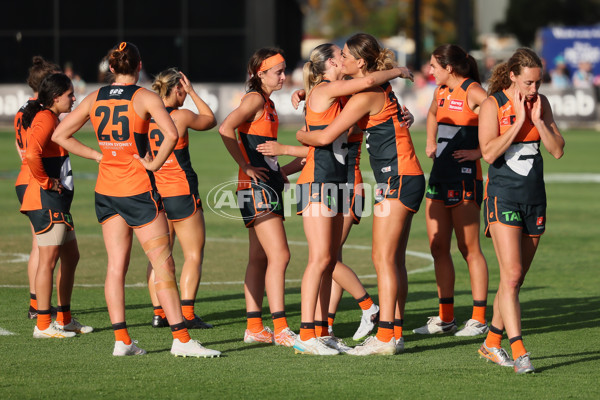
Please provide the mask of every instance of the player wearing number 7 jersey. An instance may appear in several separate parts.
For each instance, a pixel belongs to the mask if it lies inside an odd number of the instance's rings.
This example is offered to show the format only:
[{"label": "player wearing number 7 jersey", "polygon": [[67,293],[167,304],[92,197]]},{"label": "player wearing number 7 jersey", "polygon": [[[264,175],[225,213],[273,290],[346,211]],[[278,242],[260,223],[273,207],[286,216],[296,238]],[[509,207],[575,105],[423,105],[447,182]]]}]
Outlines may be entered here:
[{"label": "player wearing number 7 jersey", "polygon": [[[53,136],[53,140],[74,154],[98,161],[100,165],[96,187],[96,213],[102,228],[108,260],[105,294],[109,313],[115,336],[114,356],[121,356],[146,354],[130,338],[125,320],[124,283],[130,257],[132,238],[134,232],[154,269],[157,295],[170,324],[173,337],[171,353],[178,356],[212,357],[219,356],[220,352],[204,348],[199,342],[191,340],[183,319],[175,275],[175,267],[169,244],[169,230],[160,198],[152,183],[152,173],[161,167],[174,148],[178,137],[177,129],[158,95],[136,85],[142,65],[138,48],[131,43],[123,42],[110,51],[108,56],[110,69],[116,78],[113,84],[103,87],[87,96]],[[164,140],[153,160],[141,158],[148,155],[148,126],[150,118],[154,119],[164,135]],[[92,123],[101,149],[101,153],[80,142],[72,136],[89,118]]]},{"label": "player wearing number 7 jersey", "polygon": [[[542,80],[542,63],[538,55],[528,48],[519,48],[508,61],[497,66],[492,75],[488,91],[491,95],[482,104],[479,120],[479,142],[484,160],[490,164],[484,202],[485,232],[492,238],[500,269],[500,282],[493,306],[493,316],[487,338],[479,350],[480,355],[500,365],[514,367],[515,372],[520,374],[534,371],[529,355],[525,349],[521,335],[519,292],[533,259],[546,223],[546,197],[543,176],[543,163],[540,151],[540,142],[557,159],[562,157],[565,142],[556,125],[548,99],[537,92]],[[501,347],[502,333],[505,328],[509,339],[514,363]]]}]

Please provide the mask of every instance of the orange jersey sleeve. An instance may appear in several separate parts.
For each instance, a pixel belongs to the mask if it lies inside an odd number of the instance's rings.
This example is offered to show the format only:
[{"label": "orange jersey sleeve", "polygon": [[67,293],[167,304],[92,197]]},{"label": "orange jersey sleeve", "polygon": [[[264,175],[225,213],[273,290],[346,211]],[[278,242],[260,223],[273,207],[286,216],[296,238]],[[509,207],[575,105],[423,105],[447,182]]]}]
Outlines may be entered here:
[{"label": "orange jersey sleeve", "polygon": [[26,153],[29,168],[32,176],[43,189],[47,190],[51,188],[51,182],[43,163],[43,156],[61,156],[61,147],[51,142],[51,137],[58,123],[58,118],[55,114],[48,110],[42,110],[36,115],[28,131],[29,137]]}]

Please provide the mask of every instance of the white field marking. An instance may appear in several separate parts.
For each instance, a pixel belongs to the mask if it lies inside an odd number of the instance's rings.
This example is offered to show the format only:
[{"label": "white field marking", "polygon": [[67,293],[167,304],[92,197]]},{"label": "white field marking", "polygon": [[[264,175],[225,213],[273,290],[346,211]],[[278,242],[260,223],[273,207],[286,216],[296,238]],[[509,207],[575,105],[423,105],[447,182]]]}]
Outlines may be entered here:
[{"label": "white field marking", "polygon": [[[600,183],[600,174],[592,173],[550,173],[548,174],[544,174],[544,181],[547,183]],[[371,183],[375,183],[375,179],[372,171],[363,171],[363,180],[367,181]],[[428,179],[429,178],[429,174],[425,173],[425,178]],[[483,176],[484,182],[487,178],[487,176]]]},{"label": "white field marking", "polygon": [[5,336],[14,335],[14,333],[4,329],[0,327],[0,336]]},{"label": "white field marking", "polygon": [[28,262],[29,258],[29,254],[19,253],[8,253],[0,252],[0,258],[2,258],[2,262],[9,263],[13,263]]},{"label": "white field marking", "polygon": [[[428,272],[434,270],[433,261],[431,254],[407,250],[405,254],[412,256],[425,259],[432,262],[429,266],[414,270],[408,271],[408,274],[412,274],[424,272]],[[241,243],[247,243],[248,240],[232,238],[217,238],[209,237],[205,239],[208,242]],[[226,281],[224,282],[201,282],[200,285],[243,285],[244,281]],[[344,248],[363,250],[371,250],[371,246],[345,244]],[[91,288],[96,287],[103,287],[105,284],[75,284],[76,287],[87,287]],[[139,287],[146,287],[147,283],[141,283],[127,284],[124,286],[130,288]],[[29,287],[26,285],[0,285],[0,288],[24,288]],[[307,246],[307,242],[297,241],[289,241],[289,245],[303,246]],[[359,279],[365,279],[376,278],[378,275],[370,274],[358,276]],[[13,253],[9,254],[16,257],[17,255],[25,257],[23,261],[28,261],[29,254]],[[301,282],[301,279],[286,279],[285,283],[297,283]],[[0,257],[6,255],[6,253],[0,253]]]}]

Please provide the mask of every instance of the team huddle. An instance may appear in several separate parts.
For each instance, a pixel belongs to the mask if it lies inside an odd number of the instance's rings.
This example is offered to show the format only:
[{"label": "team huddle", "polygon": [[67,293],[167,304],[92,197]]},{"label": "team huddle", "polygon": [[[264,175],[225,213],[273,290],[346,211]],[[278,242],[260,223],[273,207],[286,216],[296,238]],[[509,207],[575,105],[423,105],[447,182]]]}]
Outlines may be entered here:
[{"label": "team huddle", "polygon": [[[284,86],[286,63],[281,49],[259,48],[248,61],[248,91],[218,128],[225,146],[239,167],[237,194],[240,211],[249,236],[249,256],[244,285],[247,327],[243,339],[245,343],[268,343],[293,348],[296,353],[320,355],[392,355],[404,351],[403,326],[408,287],[405,257],[412,220],[425,195],[426,222],[438,290],[439,310],[415,334],[454,334],[458,336],[487,335],[478,352],[483,358],[521,374],[535,371],[522,340],[519,291],[545,229],[546,203],[540,142],[556,159],[563,155],[564,141],[554,121],[549,101],[538,92],[542,77],[542,61],[531,49],[521,48],[494,70],[486,92],[482,87],[475,59],[458,46],[449,44],[438,47],[430,57],[430,71],[438,85],[427,116],[426,155],[434,160],[427,184],[409,132],[414,116],[397,100],[389,81],[397,78],[414,79],[408,68],[396,66],[394,55],[370,35],[361,33],[350,37],[342,49],[331,43],[315,47],[304,67],[304,89],[294,92],[291,100],[295,107],[304,101],[305,125],[296,135],[299,146],[277,144],[278,118],[271,94]],[[74,190],[69,154],[95,160],[99,165],[94,207],[102,229],[108,259],[105,296],[115,337],[113,356],[146,354],[129,335],[125,317],[125,280],[134,233],[148,257],[148,286],[154,310],[153,328],[170,327],[173,338],[171,353],[177,356],[218,357],[221,352],[207,348],[191,338],[188,330],[213,328],[195,313],[194,303],[201,277],[205,230],[197,178],[190,161],[188,130],[208,130],[217,125],[214,115],[183,73],[172,68],[157,74],[151,91],[137,86],[142,60],[134,43],[122,42],[107,54],[113,82],[88,95],[73,111],[73,85],[57,66],[36,56],[27,81],[35,94],[15,117],[16,142],[23,164],[16,185],[22,211],[30,218],[33,239],[28,268],[30,287],[30,318],[35,319],[34,338],[65,338],[94,331],[70,316],[71,295],[79,253],[70,208]],[[377,275],[379,305],[375,303],[353,271],[342,261],[342,248],[353,225],[360,223],[364,194],[360,160],[363,137],[376,183],[372,231],[372,259]],[[284,226],[283,190],[288,176],[297,172],[297,215],[301,215],[308,246],[308,262],[301,282],[301,325],[297,334],[288,325],[285,309],[285,272],[291,256]],[[473,301],[472,316],[460,330],[454,315],[454,268],[450,250],[453,231],[469,270]],[[363,314],[353,339],[365,341],[352,348],[334,334],[334,318],[344,289],[356,300]],[[479,242],[482,202],[485,234],[492,239],[500,268],[500,280],[489,323],[487,317],[488,267]],[[90,148],[73,136],[90,119],[101,151]],[[185,258],[178,287],[171,253],[177,235]],[[55,265],[60,258],[56,309],[50,305]],[[274,329],[263,325],[262,303],[266,291]],[[180,108],[188,94],[199,112]],[[480,158],[490,164],[484,188]],[[293,161],[280,167],[278,155],[293,155]],[[513,357],[500,345],[505,331]],[[60,113],[69,113],[59,124]]]}]

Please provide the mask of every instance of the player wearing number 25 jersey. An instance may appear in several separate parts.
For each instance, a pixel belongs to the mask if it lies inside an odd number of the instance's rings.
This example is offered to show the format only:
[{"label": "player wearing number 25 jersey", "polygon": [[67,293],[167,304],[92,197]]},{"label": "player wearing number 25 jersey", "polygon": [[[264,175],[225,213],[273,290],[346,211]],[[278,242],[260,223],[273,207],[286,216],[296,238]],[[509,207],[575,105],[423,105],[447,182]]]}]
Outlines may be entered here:
[{"label": "player wearing number 25 jersey", "polygon": [[99,166],[98,177],[95,189],[97,193],[109,196],[127,196],[136,195],[153,190],[152,174],[145,169],[142,164],[133,159],[133,154],[144,156],[148,149],[148,140],[147,136],[149,121],[136,114],[132,106],[132,102],[138,91],[143,88],[136,85],[114,85],[103,87],[99,89],[96,101],[90,112],[90,119],[96,132],[99,145],[103,156]]},{"label": "player wearing number 25 jersey", "polygon": [[[142,355],[146,352],[135,345],[130,336],[125,319],[124,284],[130,256],[133,234],[137,237],[154,270],[158,298],[163,307],[170,326],[173,338],[171,353],[176,356],[215,357],[221,353],[202,347],[198,342],[191,340],[183,319],[177,286],[174,261],[171,253],[168,224],[160,204],[160,199],[153,187],[153,176],[149,171],[156,171],[162,166],[174,148],[178,137],[178,131],[159,96],[148,90],[136,86],[142,65],[140,53],[133,43],[123,42],[109,51],[108,58],[109,66],[114,75],[114,84],[101,88],[86,97],[54,134],[53,139],[74,154],[100,162],[96,191],[96,210],[98,219],[103,225],[102,229],[108,260],[105,294],[110,318],[115,337],[114,356]],[[164,135],[163,143],[152,160],[143,158],[148,152],[148,126],[150,118],[154,118]],[[73,135],[89,118],[92,122],[102,154],[75,139]]]}]

